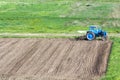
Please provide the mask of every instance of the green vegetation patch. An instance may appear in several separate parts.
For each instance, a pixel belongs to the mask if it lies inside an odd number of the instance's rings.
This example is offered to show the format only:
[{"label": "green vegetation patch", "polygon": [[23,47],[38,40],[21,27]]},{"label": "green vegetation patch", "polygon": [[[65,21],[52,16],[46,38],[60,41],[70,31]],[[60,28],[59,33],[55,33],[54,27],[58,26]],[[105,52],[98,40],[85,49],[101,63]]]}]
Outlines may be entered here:
[{"label": "green vegetation patch", "polygon": [[[76,0],[75,1],[65,0],[67,1],[61,0],[62,1],[52,0],[44,1],[40,0],[39,2],[33,1],[16,0],[16,2],[9,1],[9,0],[7,1],[0,1],[0,4],[2,4],[0,7],[0,32],[11,32],[18,33],[16,32],[23,33],[64,33],[75,33],[79,30],[88,30],[88,26],[93,24],[103,26],[103,29],[107,30],[109,32],[115,32],[119,33],[120,32],[119,28],[120,29],[119,23],[118,23],[120,20],[119,18],[114,18],[110,17],[111,14],[113,10],[113,7],[118,6],[119,6],[119,3],[107,2],[80,1]],[[114,29],[111,28],[115,27],[114,28]]]},{"label": "green vegetation patch", "polygon": [[102,80],[120,80],[120,61],[119,63],[120,59],[120,56],[119,58],[120,54],[120,38],[115,37],[111,37],[111,39],[113,42],[112,51],[110,55],[108,66],[107,72],[105,76],[105,77],[102,78]]}]

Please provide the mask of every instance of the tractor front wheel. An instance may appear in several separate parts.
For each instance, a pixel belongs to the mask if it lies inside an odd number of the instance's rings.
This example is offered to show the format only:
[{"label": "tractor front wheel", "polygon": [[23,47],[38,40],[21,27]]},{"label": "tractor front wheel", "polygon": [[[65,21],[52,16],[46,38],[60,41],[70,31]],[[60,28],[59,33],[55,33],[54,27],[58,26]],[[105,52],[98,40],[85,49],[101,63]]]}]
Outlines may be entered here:
[{"label": "tractor front wheel", "polygon": [[94,40],[96,37],[94,33],[93,32],[89,32],[86,34],[86,38],[89,40]]}]

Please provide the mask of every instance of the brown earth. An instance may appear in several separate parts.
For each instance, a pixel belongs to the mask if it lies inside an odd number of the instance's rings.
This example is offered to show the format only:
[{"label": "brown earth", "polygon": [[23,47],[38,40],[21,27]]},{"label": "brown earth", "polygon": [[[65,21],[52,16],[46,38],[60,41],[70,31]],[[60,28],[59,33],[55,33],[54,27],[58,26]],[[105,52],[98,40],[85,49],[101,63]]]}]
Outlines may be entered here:
[{"label": "brown earth", "polygon": [[3,79],[9,80],[7,79],[14,80],[96,80],[98,79],[105,74],[106,71],[108,58],[110,51],[112,43],[111,41],[102,41],[98,40],[90,41],[86,41],[84,40],[78,41],[67,39],[32,39],[28,38],[24,39],[19,39],[9,38],[3,39],[1,37],[0,42],[0,73],[1,77],[0,80]]}]

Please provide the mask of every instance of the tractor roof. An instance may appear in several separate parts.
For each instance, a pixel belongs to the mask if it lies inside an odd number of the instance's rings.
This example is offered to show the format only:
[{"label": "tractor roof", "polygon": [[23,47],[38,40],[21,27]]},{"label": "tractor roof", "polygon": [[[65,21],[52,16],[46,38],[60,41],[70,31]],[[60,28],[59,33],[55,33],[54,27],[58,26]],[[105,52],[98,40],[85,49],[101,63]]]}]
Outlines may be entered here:
[{"label": "tractor roof", "polygon": [[96,26],[90,26],[90,28],[96,28]]}]

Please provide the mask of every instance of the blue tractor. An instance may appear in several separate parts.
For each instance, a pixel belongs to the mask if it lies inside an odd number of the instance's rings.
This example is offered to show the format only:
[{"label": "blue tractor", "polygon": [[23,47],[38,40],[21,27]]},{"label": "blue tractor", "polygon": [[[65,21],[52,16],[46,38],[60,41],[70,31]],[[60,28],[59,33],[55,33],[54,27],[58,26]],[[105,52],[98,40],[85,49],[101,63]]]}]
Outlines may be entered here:
[{"label": "blue tractor", "polygon": [[86,39],[91,41],[92,40],[96,39],[96,37],[101,37],[103,39],[101,40],[106,40],[107,38],[107,32],[102,30],[102,29],[96,26],[90,26],[89,29],[86,34]]}]

